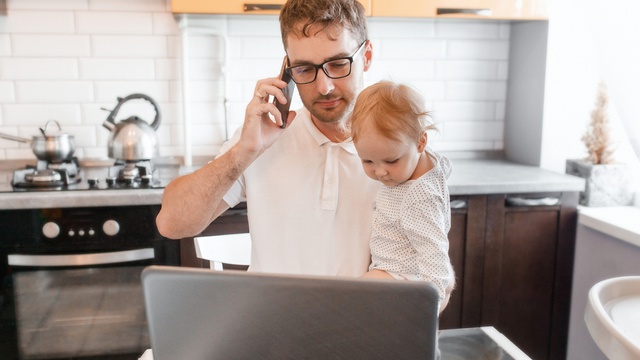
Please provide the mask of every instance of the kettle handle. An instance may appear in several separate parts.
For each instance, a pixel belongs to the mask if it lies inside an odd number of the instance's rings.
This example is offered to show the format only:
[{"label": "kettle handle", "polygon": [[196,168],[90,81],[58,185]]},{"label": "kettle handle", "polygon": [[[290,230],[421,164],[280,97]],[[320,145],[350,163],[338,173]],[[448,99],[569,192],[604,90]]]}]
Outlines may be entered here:
[{"label": "kettle handle", "polygon": [[152,104],[155,110],[156,115],[153,121],[150,125],[155,131],[159,127],[161,119],[161,115],[159,107],[155,101],[150,97],[144,94],[135,93],[137,94],[132,94],[127,96],[123,98],[118,98],[118,103],[114,109],[110,113],[106,121],[111,122],[109,123],[115,124],[115,117],[121,106],[127,101],[134,99],[142,99],[146,100]]}]

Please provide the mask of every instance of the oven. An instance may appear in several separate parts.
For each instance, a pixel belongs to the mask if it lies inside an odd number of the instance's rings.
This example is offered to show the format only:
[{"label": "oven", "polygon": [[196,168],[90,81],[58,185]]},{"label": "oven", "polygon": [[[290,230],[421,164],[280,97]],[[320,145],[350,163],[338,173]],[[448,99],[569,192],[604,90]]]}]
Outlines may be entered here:
[{"label": "oven", "polygon": [[0,335],[0,353],[3,359],[75,359],[93,358],[137,359],[144,350],[150,347],[140,279],[141,269],[150,264],[179,265],[179,242],[162,238],[155,229],[154,221],[160,206],[124,206],[119,207],[35,209],[0,211],[0,223],[4,224],[0,248],[0,268],[2,281]]},{"label": "oven", "polygon": [[[45,359],[137,359],[150,346],[140,278],[141,271],[148,265],[180,265],[180,242],[161,237],[155,226],[155,219],[161,205],[118,205],[90,204],[83,207],[59,207],[29,208],[2,206],[0,217],[2,232],[0,241],[0,359]],[[27,166],[1,176],[0,192],[13,192],[44,199],[54,191],[59,195],[108,196],[125,193],[135,196],[164,186],[176,173],[162,177],[163,171],[147,164],[117,164],[107,167],[81,168],[62,166]],[[119,193],[120,189],[135,190]]]}]

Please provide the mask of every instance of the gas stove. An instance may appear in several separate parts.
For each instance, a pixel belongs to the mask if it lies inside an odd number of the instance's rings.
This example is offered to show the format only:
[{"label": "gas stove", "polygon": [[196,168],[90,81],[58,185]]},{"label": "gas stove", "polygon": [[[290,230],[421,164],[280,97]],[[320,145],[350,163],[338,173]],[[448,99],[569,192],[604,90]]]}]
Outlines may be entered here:
[{"label": "gas stove", "polygon": [[13,170],[0,170],[0,192],[54,191],[95,190],[142,189],[151,189],[164,188],[170,180],[177,175],[177,166],[157,166],[149,160],[145,160],[132,162],[119,160],[97,166],[81,166],[76,157],[61,163],[48,163],[44,161],[39,161],[34,165],[25,165]]}]

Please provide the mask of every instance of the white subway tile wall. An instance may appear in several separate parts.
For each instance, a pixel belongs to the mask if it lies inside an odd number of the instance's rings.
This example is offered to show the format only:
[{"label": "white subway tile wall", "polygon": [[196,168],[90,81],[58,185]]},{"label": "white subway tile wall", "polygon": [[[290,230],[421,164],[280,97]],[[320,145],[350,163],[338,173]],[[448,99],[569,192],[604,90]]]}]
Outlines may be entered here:
[{"label": "white subway tile wall", "polygon": [[[182,115],[181,31],[177,21],[171,13],[169,0],[8,0],[8,14],[0,17],[0,132],[29,137],[39,134],[38,129],[51,119],[58,120],[64,131],[75,134],[78,158],[106,158],[108,134],[102,123],[119,98],[135,93],[148,94],[160,105],[162,118],[158,133],[161,156],[179,156],[184,154],[184,129]],[[369,18],[369,27],[374,53],[373,67],[365,76],[366,86],[385,79],[407,83],[421,91],[440,131],[429,136],[436,150],[470,152],[502,149],[509,59],[509,22],[491,21]],[[253,95],[257,79],[277,75],[284,52],[276,16],[212,16],[188,21],[190,25],[214,28],[224,35],[227,44],[217,35],[189,35],[189,69],[188,80],[192,151],[194,155],[213,156],[226,137],[242,124],[246,104]],[[156,115],[151,104],[137,99],[124,105],[116,118],[123,119],[134,115],[151,122]],[[0,139],[0,159],[22,159],[35,157],[27,144]],[[295,94],[293,108],[303,106]],[[224,68],[225,47],[229,61]],[[225,115],[230,126],[225,130]]]}]

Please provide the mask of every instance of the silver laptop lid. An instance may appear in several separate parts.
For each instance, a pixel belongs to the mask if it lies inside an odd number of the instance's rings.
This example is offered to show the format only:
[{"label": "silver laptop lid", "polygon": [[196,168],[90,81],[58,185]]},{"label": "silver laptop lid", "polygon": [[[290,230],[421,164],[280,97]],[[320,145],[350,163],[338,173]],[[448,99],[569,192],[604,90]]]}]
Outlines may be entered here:
[{"label": "silver laptop lid", "polygon": [[431,283],[373,279],[273,275],[230,271],[158,266],[150,266],[143,271],[142,280],[154,360],[273,359],[435,359],[437,339],[437,291]]}]

